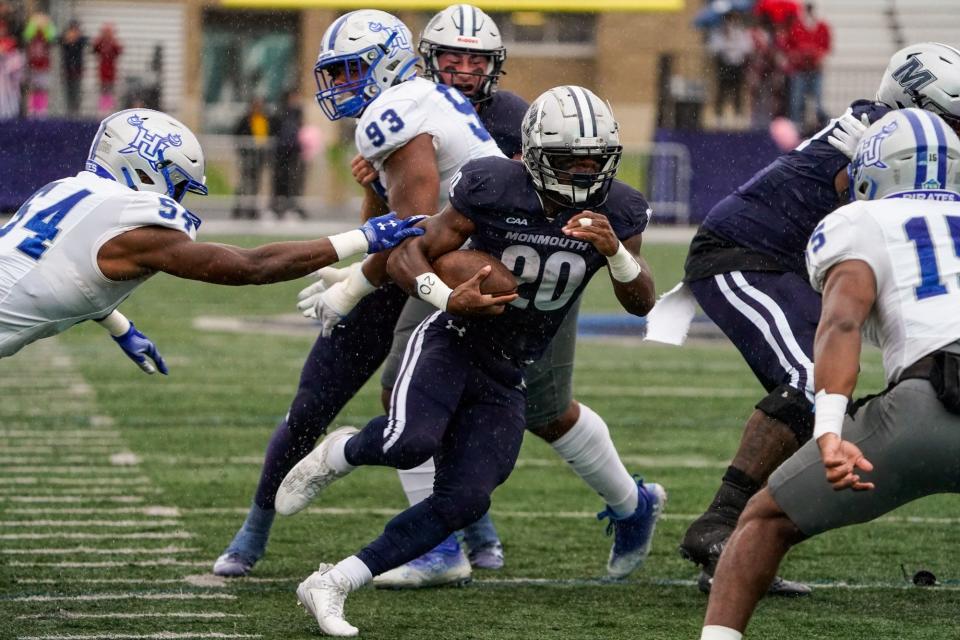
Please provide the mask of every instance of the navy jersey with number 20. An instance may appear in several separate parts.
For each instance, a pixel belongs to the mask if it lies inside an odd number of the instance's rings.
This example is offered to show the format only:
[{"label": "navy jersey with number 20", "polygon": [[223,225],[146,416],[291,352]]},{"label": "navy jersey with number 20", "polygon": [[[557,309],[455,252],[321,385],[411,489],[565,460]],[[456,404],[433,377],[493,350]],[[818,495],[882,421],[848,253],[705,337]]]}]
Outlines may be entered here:
[{"label": "navy jersey with number 20", "polygon": [[[567,221],[582,209],[564,208],[553,218],[548,218],[528,172],[521,162],[495,157],[470,160],[451,181],[450,205],[474,223],[475,231],[469,241],[470,248],[482,251],[500,259],[517,277],[519,297],[498,317],[472,317],[468,321],[471,326],[482,325],[482,330],[475,333],[490,341],[492,347],[520,360],[535,360],[549,344],[566,314],[595,272],[606,265],[606,258],[590,243],[567,236],[561,231]],[[648,204],[640,192],[617,180],[611,188],[606,202],[593,210],[606,216],[619,240],[625,240],[641,233],[646,226],[650,212]]]}]

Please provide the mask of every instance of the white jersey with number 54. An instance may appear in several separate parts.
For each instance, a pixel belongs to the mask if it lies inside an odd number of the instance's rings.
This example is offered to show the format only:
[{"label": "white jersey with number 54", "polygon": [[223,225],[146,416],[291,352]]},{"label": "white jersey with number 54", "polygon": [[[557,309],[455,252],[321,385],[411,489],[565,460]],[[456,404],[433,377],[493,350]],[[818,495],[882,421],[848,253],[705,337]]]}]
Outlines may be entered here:
[{"label": "white jersey with number 54", "polygon": [[147,277],[119,282],[105,278],[97,265],[97,255],[104,243],[122,233],[143,226],[160,226],[179,230],[195,239],[199,219],[173,200],[158,193],[134,191],[116,182],[83,171],[76,176],[50,183],[36,192],[0,230],[0,357],[10,356],[31,342],[59,333],[84,320],[101,318],[109,314]]},{"label": "white jersey with number 54", "polygon": [[934,351],[960,339],[960,202],[896,198],[881,200],[856,202],[843,207],[826,217],[812,234],[806,253],[808,270],[813,288],[821,291],[827,271],[837,263],[849,260],[862,260],[871,267],[877,282],[877,300],[864,328],[864,336],[881,347],[887,382],[897,381],[905,367]]},{"label": "white jersey with number 54", "polygon": [[388,190],[387,179],[382,172],[385,160],[394,152],[422,133],[432,136],[440,179],[439,204],[443,205],[447,201],[449,181],[467,161],[486,156],[504,156],[480,120],[472,103],[456,89],[421,78],[416,78],[387,89],[367,107],[357,124],[355,140],[358,151],[381,173],[381,181]]}]

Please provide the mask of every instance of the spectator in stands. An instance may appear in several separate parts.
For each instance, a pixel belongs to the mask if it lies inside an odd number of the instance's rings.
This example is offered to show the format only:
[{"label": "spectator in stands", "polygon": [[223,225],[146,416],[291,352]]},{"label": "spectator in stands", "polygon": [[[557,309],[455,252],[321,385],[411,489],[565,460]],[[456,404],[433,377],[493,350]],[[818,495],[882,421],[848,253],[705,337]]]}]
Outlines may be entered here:
[{"label": "spectator in stands", "polygon": [[301,192],[303,177],[303,163],[301,151],[300,136],[303,120],[299,91],[290,90],[285,93],[284,100],[274,117],[272,127],[275,142],[272,173],[273,179],[273,201],[271,207],[278,219],[282,219],[288,211],[293,211],[302,219],[306,219],[306,213],[299,205],[297,198]]},{"label": "spectator in stands", "polygon": [[753,43],[750,35],[743,25],[741,16],[737,13],[731,12],[724,16],[721,25],[710,32],[707,43],[707,50],[713,56],[717,70],[717,90],[714,108],[718,121],[724,117],[724,106],[731,103],[733,112],[738,118],[742,113],[742,93],[744,82],[744,73],[750,56],[753,51]]},{"label": "spectator in stands", "polygon": [[60,38],[62,79],[64,84],[66,102],[67,116],[76,117],[79,113],[81,101],[81,84],[83,75],[84,57],[84,50],[88,43],[88,39],[83,33],[77,20],[71,20]]},{"label": "spectator in stands", "polygon": [[6,21],[0,21],[0,122],[19,118],[22,92],[22,78],[25,62],[24,57],[17,45],[17,39],[9,33]]},{"label": "spectator in stands", "polygon": [[117,77],[117,60],[123,52],[123,48],[116,36],[114,26],[109,23],[105,23],[93,44],[93,51],[98,57],[98,68],[100,87],[100,94],[98,102],[98,110],[102,116],[115,111],[116,99],[115,88]]},{"label": "spectator in stands", "polygon": [[23,33],[23,38],[26,54],[29,87],[27,107],[29,116],[43,117],[47,115],[49,104],[49,95],[51,70],[52,46],[56,39],[57,31],[49,17],[43,13],[36,13],[29,19]]},{"label": "spectator in stands", "polygon": [[774,23],[769,16],[759,16],[749,30],[754,51],[748,60],[746,72],[746,83],[751,107],[750,128],[759,130],[766,129],[774,118],[785,113],[785,79],[783,73],[784,55],[776,44]]},{"label": "spectator in stands", "polygon": [[20,4],[15,7],[5,0],[0,0],[0,24],[5,26],[8,37],[12,37],[19,48],[22,43],[20,38],[24,29],[23,21],[18,9]]},{"label": "spectator in stands", "polygon": [[270,121],[266,113],[264,99],[256,96],[251,102],[249,109],[240,119],[234,128],[233,134],[241,137],[238,141],[239,179],[235,193],[237,197],[232,214],[233,219],[255,219],[260,216],[256,206],[262,171],[267,159],[267,148],[270,142]]},{"label": "spectator in stands", "polygon": [[787,37],[783,45],[788,59],[789,93],[789,117],[803,130],[808,128],[807,106],[808,98],[813,104],[816,121],[813,128],[826,119],[822,104],[822,75],[823,61],[830,49],[830,31],[828,25],[814,16],[812,4],[808,4],[796,15],[787,20]]}]

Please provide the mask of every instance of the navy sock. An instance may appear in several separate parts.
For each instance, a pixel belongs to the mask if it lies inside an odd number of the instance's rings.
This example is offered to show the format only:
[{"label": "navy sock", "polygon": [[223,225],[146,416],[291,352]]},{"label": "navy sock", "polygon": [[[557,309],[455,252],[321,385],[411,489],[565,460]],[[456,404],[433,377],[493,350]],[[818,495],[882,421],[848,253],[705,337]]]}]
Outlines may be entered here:
[{"label": "navy sock", "polygon": [[270,531],[276,512],[272,509],[266,510],[253,503],[244,523],[231,542],[227,549],[228,553],[239,553],[254,561],[258,560],[264,554]]}]

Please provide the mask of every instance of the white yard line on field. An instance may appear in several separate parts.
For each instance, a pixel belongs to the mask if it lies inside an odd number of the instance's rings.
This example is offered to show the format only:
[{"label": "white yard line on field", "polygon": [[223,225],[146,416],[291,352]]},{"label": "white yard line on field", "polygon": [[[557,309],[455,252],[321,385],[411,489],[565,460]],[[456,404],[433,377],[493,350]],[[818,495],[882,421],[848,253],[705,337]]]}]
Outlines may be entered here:
[{"label": "white yard line on field", "polygon": [[181,592],[165,593],[149,593],[134,591],[132,592],[84,594],[78,595],[38,595],[14,597],[8,600],[15,602],[85,602],[127,600],[170,601],[177,600],[236,600],[237,596],[232,594],[216,593],[185,593]]},{"label": "white yard line on field", "polygon": [[[103,569],[123,567],[200,567],[209,568],[212,564],[208,561],[187,561],[164,558],[159,558],[151,560],[122,562],[107,561],[97,562],[77,562],[73,561],[55,562],[31,562],[11,561],[6,564],[10,567],[33,568],[78,569]],[[66,579],[60,584],[68,584],[72,580]]]},{"label": "white yard line on field", "polygon": [[0,534],[0,540],[55,540],[59,539],[68,540],[181,540],[195,538],[194,534],[184,531],[175,531],[173,532],[145,532],[120,534],[115,532],[101,534],[72,532],[35,533],[13,534]]},{"label": "white yard line on field", "polygon": [[41,484],[62,485],[75,487],[89,485],[93,487],[105,485],[137,485],[150,484],[151,480],[147,477],[139,476],[127,478],[85,478],[25,476],[8,478],[0,476],[0,484],[29,485]]},{"label": "white yard line on field", "polygon": [[0,502],[21,503],[81,503],[102,502],[119,503],[123,504],[140,503],[146,499],[142,496],[126,496],[120,495],[104,496],[91,499],[89,495],[62,495],[40,496],[21,496],[0,496]]},{"label": "white yard line on field", "polygon": [[251,640],[263,637],[259,634],[235,634],[216,632],[183,632],[161,631],[156,633],[136,634],[119,634],[115,633],[97,634],[48,635],[38,636],[18,636],[17,640],[209,640]]},{"label": "white yard line on field", "polygon": [[177,517],[181,516],[181,510],[176,507],[154,505],[153,506],[121,507],[89,508],[84,507],[52,508],[47,507],[37,508],[10,508],[4,511],[8,514],[31,514],[35,515],[44,514],[92,515],[115,514],[133,514],[157,517]]},{"label": "white yard line on field", "polygon": [[7,527],[69,527],[129,528],[134,527],[150,528],[181,526],[180,520],[0,520],[0,528]]},{"label": "white yard line on field", "polygon": [[173,546],[169,546],[153,548],[101,548],[80,546],[68,548],[41,548],[19,549],[0,549],[0,554],[7,555],[116,555],[180,554],[198,552],[199,548],[188,548]]},{"label": "white yard line on field", "polygon": [[113,620],[118,619],[138,619],[159,618],[211,620],[215,619],[244,618],[244,614],[217,612],[179,612],[105,613],[101,614],[74,612],[61,610],[56,612],[41,614],[34,614],[17,616],[17,620],[37,619],[35,620],[50,619],[88,620],[95,619]]}]

